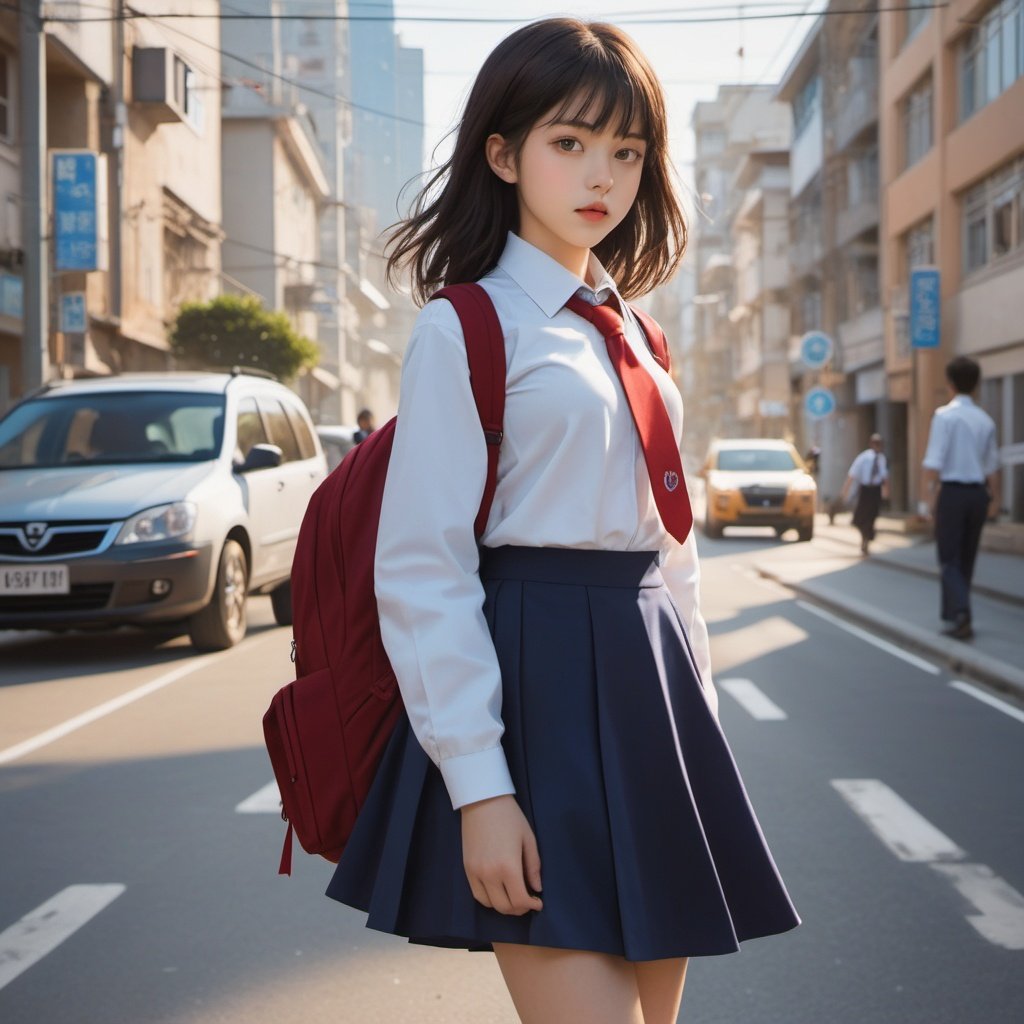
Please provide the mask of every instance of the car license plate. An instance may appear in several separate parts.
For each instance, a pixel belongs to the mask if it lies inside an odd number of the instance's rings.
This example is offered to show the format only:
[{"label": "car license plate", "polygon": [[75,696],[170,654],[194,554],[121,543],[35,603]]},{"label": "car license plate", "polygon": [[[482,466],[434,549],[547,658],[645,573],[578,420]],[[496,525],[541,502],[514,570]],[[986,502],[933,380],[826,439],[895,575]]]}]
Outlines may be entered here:
[{"label": "car license plate", "polygon": [[30,595],[69,594],[70,586],[68,566],[50,564],[43,566],[28,566],[0,565],[0,594],[11,595]]}]

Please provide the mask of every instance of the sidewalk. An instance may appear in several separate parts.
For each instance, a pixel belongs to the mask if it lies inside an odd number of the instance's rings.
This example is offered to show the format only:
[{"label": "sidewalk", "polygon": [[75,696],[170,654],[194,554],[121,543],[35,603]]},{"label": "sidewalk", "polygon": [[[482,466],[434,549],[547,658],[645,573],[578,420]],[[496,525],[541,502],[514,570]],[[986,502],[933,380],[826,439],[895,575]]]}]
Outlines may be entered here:
[{"label": "sidewalk", "polygon": [[757,571],[802,595],[949,667],[952,671],[967,674],[1024,699],[1024,556],[980,551],[972,591],[972,607],[976,637],[968,642],[953,640],[940,635],[939,602],[940,591],[934,544],[931,538],[904,533],[897,522],[879,518],[878,534],[868,557],[860,555],[860,535],[849,523],[849,514],[841,514],[831,526],[826,515],[818,515],[812,544],[781,544],[760,554],[754,563]]}]

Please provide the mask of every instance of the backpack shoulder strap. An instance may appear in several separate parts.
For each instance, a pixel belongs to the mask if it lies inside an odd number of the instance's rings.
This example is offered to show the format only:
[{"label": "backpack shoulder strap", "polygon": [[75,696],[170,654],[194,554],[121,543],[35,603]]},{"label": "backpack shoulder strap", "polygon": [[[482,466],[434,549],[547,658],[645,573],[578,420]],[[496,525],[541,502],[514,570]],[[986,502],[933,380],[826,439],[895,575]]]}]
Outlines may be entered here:
[{"label": "backpack shoulder strap", "polygon": [[480,537],[486,527],[497,483],[498,452],[503,438],[503,423],[506,387],[506,362],[503,331],[492,301],[484,288],[475,282],[444,287],[435,293],[430,299],[444,298],[452,304],[460,320],[465,341],[472,387],[487,446],[487,478],[475,525],[476,536]]},{"label": "backpack shoulder strap", "polygon": [[630,303],[630,308],[645,333],[649,346],[656,361],[666,372],[670,372],[671,364],[670,352],[666,338],[659,324],[648,314]]}]

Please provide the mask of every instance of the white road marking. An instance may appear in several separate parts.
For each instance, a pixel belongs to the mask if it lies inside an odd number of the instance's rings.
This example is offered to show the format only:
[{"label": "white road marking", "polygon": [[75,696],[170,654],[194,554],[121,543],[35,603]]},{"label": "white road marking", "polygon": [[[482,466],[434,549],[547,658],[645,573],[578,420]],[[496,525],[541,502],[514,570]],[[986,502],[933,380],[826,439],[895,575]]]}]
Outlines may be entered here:
[{"label": "white road marking", "polygon": [[754,719],[767,721],[787,719],[787,714],[758,688],[751,680],[738,678],[730,678],[717,681],[717,685],[731,695]]},{"label": "white road marking", "polygon": [[[236,647],[214,654],[192,659],[149,682],[108,701],[22,742],[0,751],[0,764],[8,763],[18,759],[132,703],[224,658],[241,649]],[[275,637],[276,632],[272,631],[250,642],[245,649],[250,649],[252,644]]]},{"label": "white road marking", "polygon": [[238,804],[235,809],[237,813],[271,813],[278,814],[281,809],[281,799],[276,780],[268,784]]},{"label": "white road marking", "polygon": [[923,659],[906,651],[895,645],[860,628],[817,606],[799,599],[796,604],[801,608],[825,620],[872,645],[920,669],[933,675],[939,675],[941,671],[938,667]]},{"label": "white road marking", "polygon": [[884,844],[901,860],[911,862],[924,862],[962,860],[967,856],[952,840],[929,822],[882,782],[874,779],[832,779],[832,785]]},{"label": "white road marking", "polygon": [[1005,701],[981,689],[963,681],[955,680],[950,682],[950,686],[973,697],[978,700],[987,704],[1024,723],[1024,711]]},{"label": "white road marking", "polygon": [[959,892],[979,913],[966,915],[968,922],[989,942],[1010,950],[1024,950],[1024,896],[983,864],[931,864],[932,869],[948,878]]},{"label": "white road marking", "polygon": [[0,989],[53,950],[125,891],[125,886],[121,884],[71,885],[26,915],[18,922],[0,933]]}]

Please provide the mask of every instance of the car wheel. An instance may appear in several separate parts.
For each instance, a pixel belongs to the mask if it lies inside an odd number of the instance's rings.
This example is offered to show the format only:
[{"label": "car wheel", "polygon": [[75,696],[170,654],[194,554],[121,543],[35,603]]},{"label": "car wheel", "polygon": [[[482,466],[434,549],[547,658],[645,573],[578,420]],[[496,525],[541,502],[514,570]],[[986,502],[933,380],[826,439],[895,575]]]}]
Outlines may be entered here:
[{"label": "car wheel", "polygon": [[814,531],[813,521],[805,526],[800,526],[798,529],[798,541],[803,542],[808,542],[812,540]]},{"label": "car wheel", "polygon": [[709,511],[705,517],[703,532],[708,538],[717,539],[723,537],[723,527],[715,521]]},{"label": "car wheel", "polygon": [[270,596],[275,622],[282,626],[292,625],[293,621],[291,580],[289,580],[271,591]]},{"label": "car wheel", "polygon": [[226,649],[235,645],[245,637],[247,623],[246,610],[248,587],[248,569],[245,553],[240,544],[233,540],[227,540],[221,553],[214,592],[208,605],[189,620],[189,633],[193,646],[202,651],[213,651]]},{"label": "car wheel", "polygon": [[789,528],[785,526],[776,526],[774,530],[776,537],[781,540]]}]

